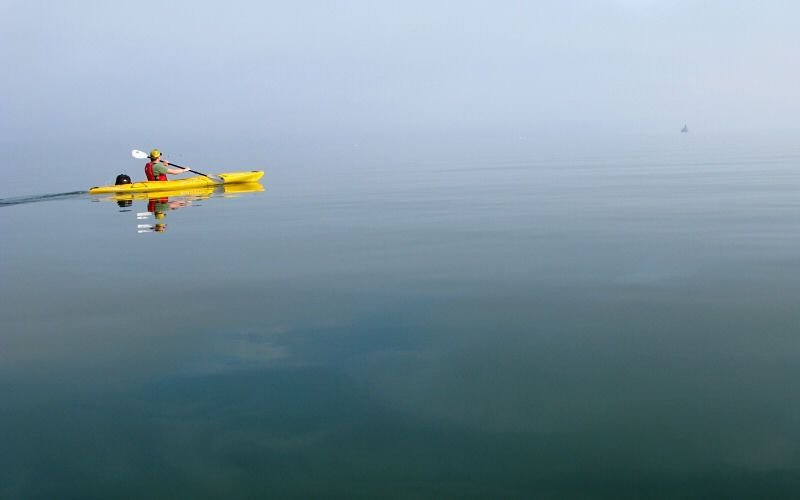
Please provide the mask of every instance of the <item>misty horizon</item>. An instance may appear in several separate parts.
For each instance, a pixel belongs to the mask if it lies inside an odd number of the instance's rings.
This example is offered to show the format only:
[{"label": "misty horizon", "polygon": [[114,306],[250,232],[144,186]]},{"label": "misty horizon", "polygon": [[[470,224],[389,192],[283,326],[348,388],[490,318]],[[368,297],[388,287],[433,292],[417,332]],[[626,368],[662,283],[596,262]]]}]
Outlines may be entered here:
[{"label": "misty horizon", "polygon": [[139,134],[156,142],[173,137],[292,135],[306,132],[480,129],[498,128],[571,133],[661,133],[679,130],[687,122],[691,131],[797,130],[794,117],[800,109],[795,93],[800,76],[795,62],[797,5],[787,2],[758,3],[626,1],[551,3],[434,3],[397,4],[353,1],[330,5],[314,2],[292,4],[231,3],[223,8],[210,2],[137,3],[137,7],[76,2],[48,5],[44,13],[37,3],[9,2],[3,10],[1,58],[14,74],[0,82],[5,117],[2,134],[13,143],[62,138],[112,138]]}]

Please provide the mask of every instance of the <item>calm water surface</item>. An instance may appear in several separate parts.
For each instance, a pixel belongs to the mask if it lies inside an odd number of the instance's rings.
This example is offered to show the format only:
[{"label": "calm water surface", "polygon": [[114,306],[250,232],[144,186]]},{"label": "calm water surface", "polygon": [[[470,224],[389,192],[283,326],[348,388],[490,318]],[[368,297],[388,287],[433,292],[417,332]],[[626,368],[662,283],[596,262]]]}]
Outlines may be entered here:
[{"label": "calm water surface", "polygon": [[[130,207],[80,193],[40,202],[16,191],[0,205],[0,497],[40,498],[179,497],[469,497],[620,498],[797,497],[800,493],[800,220],[800,149],[788,140],[742,141],[680,136],[607,147],[564,147],[546,154],[521,138],[505,144],[395,153],[378,148],[368,154],[355,146],[324,160],[300,154],[289,164],[266,164],[262,192],[169,198],[186,205],[167,212],[165,232],[154,232],[146,201],[134,200]],[[75,183],[53,186],[52,194],[75,190]],[[235,164],[259,166],[244,152]]]}]

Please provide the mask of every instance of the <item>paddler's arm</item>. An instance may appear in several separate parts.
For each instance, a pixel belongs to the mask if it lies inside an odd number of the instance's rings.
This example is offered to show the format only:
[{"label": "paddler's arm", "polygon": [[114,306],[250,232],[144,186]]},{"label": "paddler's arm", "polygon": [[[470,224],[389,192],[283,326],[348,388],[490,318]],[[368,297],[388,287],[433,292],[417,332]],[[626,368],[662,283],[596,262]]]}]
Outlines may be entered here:
[{"label": "paddler's arm", "polygon": [[174,175],[188,172],[191,170],[188,168],[171,168],[169,163],[165,162],[167,165],[167,172],[170,174]]}]

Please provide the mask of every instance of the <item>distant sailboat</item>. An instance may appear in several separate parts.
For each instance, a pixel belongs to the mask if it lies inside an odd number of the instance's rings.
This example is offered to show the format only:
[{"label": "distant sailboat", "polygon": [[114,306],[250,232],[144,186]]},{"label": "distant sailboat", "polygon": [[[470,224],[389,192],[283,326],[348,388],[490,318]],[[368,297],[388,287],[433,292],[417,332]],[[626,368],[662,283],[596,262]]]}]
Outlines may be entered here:
[{"label": "distant sailboat", "polygon": [[684,133],[688,132],[688,128],[686,124],[685,124],[681,130],[682,133]]}]

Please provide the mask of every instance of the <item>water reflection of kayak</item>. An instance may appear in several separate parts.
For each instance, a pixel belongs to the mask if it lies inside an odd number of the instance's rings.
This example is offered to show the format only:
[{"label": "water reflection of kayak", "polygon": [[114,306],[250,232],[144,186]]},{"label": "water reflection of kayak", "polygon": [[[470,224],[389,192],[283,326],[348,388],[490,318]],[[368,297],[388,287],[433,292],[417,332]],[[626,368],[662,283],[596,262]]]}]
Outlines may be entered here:
[{"label": "water reflection of kayak", "polygon": [[89,189],[89,194],[123,193],[139,193],[169,191],[181,191],[189,189],[234,185],[241,183],[251,183],[256,182],[264,175],[264,171],[250,171],[246,172],[231,172],[217,175],[224,180],[224,183],[217,182],[208,177],[200,176],[190,178],[164,181],[149,181],[115,185],[93,187]]},{"label": "water reflection of kayak", "polygon": [[110,196],[100,198],[101,200],[112,201],[123,201],[148,200],[181,196],[196,199],[205,199],[210,197],[216,193],[225,196],[235,195],[239,193],[260,192],[264,191],[264,187],[259,182],[250,182],[246,183],[239,183],[207,186],[198,188],[189,188],[168,190],[164,191],[144,192],[110,193],[104,193]]}]

